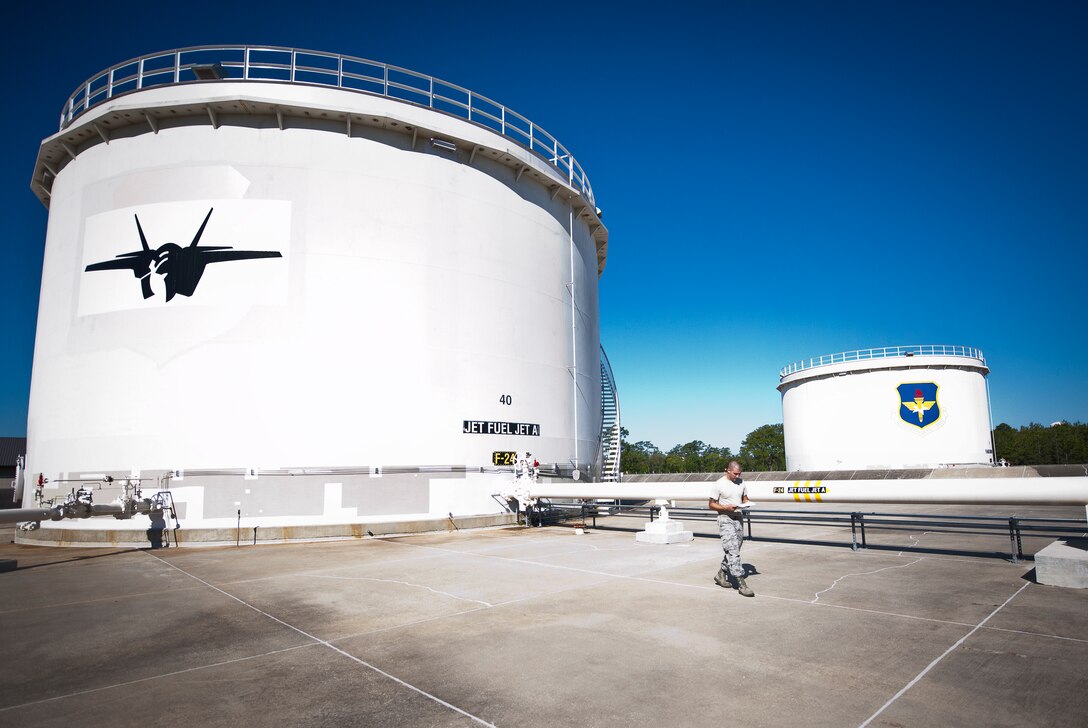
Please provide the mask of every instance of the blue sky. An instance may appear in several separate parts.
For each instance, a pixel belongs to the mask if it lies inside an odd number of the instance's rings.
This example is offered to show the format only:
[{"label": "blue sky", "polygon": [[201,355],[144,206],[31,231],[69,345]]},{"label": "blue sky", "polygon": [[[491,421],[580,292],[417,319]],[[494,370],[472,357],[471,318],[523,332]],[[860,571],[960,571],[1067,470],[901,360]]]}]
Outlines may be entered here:
[{"label": "blue sky", "polygon": [[86,78],[122,60],[175,47],[217,43],[267,44],[339,52],[407,67],[470,88],[531,118],[567,146],[588,172],[610,232],[609,261],[601,283],[601,335],[618,380],[623,418],[633,440],[650,440],[663,449],[695,439],[737,449],[747,431],[782,419],[777,370],[795,360],[841,351],[897,344],[957,344],[978,347],[987,354],[994,424],[1088,420],[1088,329],[1084,318],[1088,231],[1088,4],[1081,2],[677,2],[639,10],[640,3],[496,3],[306,4],[190,2],[181,5],[53,3],[30,4],[3,30],[4,136],[8,145],[0,179],[7,232],[3,260],[0,435],[24,435],[46,213],[28,187],[39,142],[54,131],[63,100]]}]

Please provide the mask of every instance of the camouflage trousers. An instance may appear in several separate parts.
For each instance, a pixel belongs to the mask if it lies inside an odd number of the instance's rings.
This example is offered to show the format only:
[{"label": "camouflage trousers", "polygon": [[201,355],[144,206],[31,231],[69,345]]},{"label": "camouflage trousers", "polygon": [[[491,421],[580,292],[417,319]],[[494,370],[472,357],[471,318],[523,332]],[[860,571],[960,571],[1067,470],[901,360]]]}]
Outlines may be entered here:
[{"label": "camouflage trousers", "polygon": [[720,568],[734,577],[743,577],[745,573],[740,557],[740,551],[743,540],[743,521],[733,519],[725,515],[718,515],[718,522],[721,541],[724,551],[724,557]]}]

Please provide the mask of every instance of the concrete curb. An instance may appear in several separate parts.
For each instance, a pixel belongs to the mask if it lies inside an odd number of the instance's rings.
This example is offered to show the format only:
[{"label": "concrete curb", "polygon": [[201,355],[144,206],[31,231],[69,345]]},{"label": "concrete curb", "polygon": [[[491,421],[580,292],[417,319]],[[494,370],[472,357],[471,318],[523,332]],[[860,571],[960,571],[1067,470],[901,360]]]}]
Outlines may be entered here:
[{"label": "concrete curb", "polygon": [[23,545],[136,548],[155,548],[162,546],[193,546],[250,545],[325,540],[364,539],[370,537],[391,536],[517,525],[516,513],[456,517],[427,519],[386,522],[368,522],[287,526],[246,526],[240,528],[149,529],[145,531],[105,529],[62,529],[45,526],[30,532],[17,532],[15,542]]}]

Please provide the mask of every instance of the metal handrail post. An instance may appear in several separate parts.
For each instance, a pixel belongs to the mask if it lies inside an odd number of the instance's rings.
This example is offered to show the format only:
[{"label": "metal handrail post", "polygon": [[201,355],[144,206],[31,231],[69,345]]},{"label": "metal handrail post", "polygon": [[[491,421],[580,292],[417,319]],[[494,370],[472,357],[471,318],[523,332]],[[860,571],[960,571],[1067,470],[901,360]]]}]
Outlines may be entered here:
[{"label": "metal handrail post", "polygon": [[1016,564],[1023,555],[1021,537],[1018,518],[1012,515],[1008,520],[1010,543],[1010,548],[1012,559],[1012,563]]},{"label": "metal handrail post", "polygon": [[[859,512],[851,512],[852,528],[852,537],[853,535],[854,522],[856,522],[860,530],[861,538],[861,544],[860,548],[867,548],[865,529],[864,513]],[[854,550],[858,550],[856,547]]]},{"label": "metal handrail post", "polygon": [[859,550],[857,542],[857,533],[856,524],[858,513],[851,513],[851,548],[854,552]]}]

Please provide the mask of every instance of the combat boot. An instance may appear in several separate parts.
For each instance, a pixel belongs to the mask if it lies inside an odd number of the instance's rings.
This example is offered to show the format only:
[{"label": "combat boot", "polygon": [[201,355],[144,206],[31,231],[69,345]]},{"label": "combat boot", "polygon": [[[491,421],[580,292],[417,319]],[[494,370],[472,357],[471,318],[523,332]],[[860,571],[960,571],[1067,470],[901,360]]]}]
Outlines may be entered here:
[{"label": "combat boot", "polygon": [[755,597],[754,591],[746,584],[744,577],[737,577],[737,588],[739,592],[742,596],[749,597]]},{"label": "combat boot", "polygon": [[720,569],[718,573],[714,576],[714,582],[718,585],[723,588],[732,588],[732,587],[729,581],[728,576],[724,569]]}]

